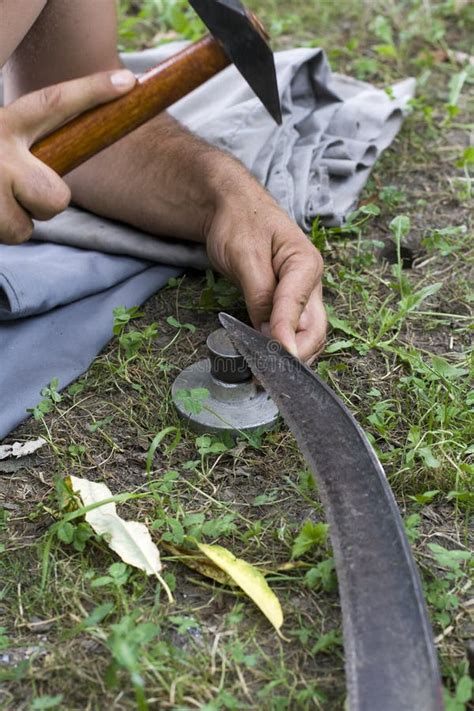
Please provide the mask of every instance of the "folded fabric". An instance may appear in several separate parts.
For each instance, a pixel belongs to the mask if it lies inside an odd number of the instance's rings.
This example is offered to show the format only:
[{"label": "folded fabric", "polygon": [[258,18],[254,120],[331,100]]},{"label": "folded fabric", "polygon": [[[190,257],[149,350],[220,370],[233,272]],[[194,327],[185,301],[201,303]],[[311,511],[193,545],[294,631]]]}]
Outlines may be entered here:
[{"label": "folded fabric", "polygon": [[180,273],[177,269],[160,265],[143,270],[112,287],[35,316],[0,322],[0,440],[5,436],[27,416],[27,409],[35,406],[41,398],[39,391],[55,378],[59,379],[59,387],[63,388],[87,370],[93,360],[111,338],[113,326],[113,309],[118,306],[132,307],[143,302],[166,284],[169,278]]},{"label": "folded fabric", "polygon": [[[53,244],[40,244],[33,241],[19,247],[15,246],[2,245],[0,267],[0,321],[22,318],[46,312],[54,308],[108,289],[147,269],[152,263],[128,257],[118,259],[113,256],[92,251]],[[21,270],[18,264],[18,254],[21,254]]]},{"label": "folded fabric", "polygon": [[[141,303],[185,266],[204,268],[208,264],[204,249],[199,245],[147,235],[126,225],[99,218],[72,207],[48,223],[36,223],[33,243],[12,247],[0,244],[0,439],[7,434],[39,400],[40,390],[56,377],[62,388],[84,372],[112,335],[112,309],[118,305],[131,306]],[[364,83],[332,73],[322,49],[295,49],[275,55],[284,120],[282,126],[277,126],[234,68],[229,68],[173,106],[170,113],[195,133],[241,160],[267,188],[283,208],[306,230],[318,214],[328,224],[340,224],[353,207],[377,157],[389,145],[401,125],[404,111],[415,87],[412,79],[394,85],[388,93]],[[139,74],[181,48],[182,43],[122,56],[126,65]]]},{"label": "folded fabric", "polygon": [[114,255],[131,255],[141,260],[183,267],[192,267],[196,269],[205,269],[210,266],[204,247],[200,244],[182,240],[168,239],[147,234],[125,224],[97,216],[75,207],[71,207],[48,222],[36,223],[33,240],[74,246],[83,249],[91,249]]}]

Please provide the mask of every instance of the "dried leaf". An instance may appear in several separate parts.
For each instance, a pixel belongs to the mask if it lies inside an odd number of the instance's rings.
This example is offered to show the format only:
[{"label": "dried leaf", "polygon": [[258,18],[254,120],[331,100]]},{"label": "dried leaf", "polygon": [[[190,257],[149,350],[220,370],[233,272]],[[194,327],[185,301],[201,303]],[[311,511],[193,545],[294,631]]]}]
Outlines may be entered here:
[{"label": "dried leaf", "polygon": [[189,568],[198,572],[202,575],[211,579],[223,585],[233,585],[234,583],[230,577],[220,568],[216,565],[207,557],[187,548],[180,547],[161,541],[161,547],[174,556],[182,563]]},{"label": "dried leaf", "polygon": [[[210,559],[194,550],[169,543],[162,540],[160,543],[160,547],[165,550],[187,567],[198,572],[202,575],[211,579],[223,585],[232,586],[237,585],[223,570],[213,563]],[[257,570],[261,572],[264,576],[301,569],[306,570],[312,567],[312,564],[302,561],[290,561],[271,567],[261,564],[257,565]]]},{"label": "dried leaf", "polygon": [[[172,600],[170,591],[160,576],[162,566],[158,549],[152,540],[149,531],[144,524],[133,521],[127,521],[118,516],[116,509],[116,504],[112,502],[96,508],[86,513],[84,517],[96,533],[104,536],[110,548],[117,553],[125,563],[143,570],[148,575],[156,575],[167,592],[168,597]],[[73,491],[79,495],[85,507],[113,497],[106,484],[91,481],[71,476],[70,480]]]},{"label": "dried leaf", "polygon": [[279,600],[269,586],[261,572],[244,560],[236,558],[231,552],[220,546],[197,543],[199,550],[217,566],[223,570],[253,601],[259,608],[278,632],[283,622],[283,614]]},{"label": "dried leaf", "polygon": [[23,443],[16,442],[11,445],[4,445],[0,446],[0,461],[11,457],[19,458],[31,455],[46,444],[46,440],[40,437],[38,439]]}]

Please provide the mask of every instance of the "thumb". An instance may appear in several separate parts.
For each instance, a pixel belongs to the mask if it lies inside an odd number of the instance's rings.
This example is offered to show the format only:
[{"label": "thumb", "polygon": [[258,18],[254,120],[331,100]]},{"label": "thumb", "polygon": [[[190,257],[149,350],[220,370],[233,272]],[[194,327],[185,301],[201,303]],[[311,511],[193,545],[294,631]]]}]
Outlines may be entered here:
[{"label": "thumb", "polygon": [[47,87],[24,96],[14,102],[6,108],[6,116],[8,125],[26,138],[29,146],[39,138],[51,132],[76,115],[96,106],[118,97],[128,92],[135,84],[136,79],[132,72],[125,70],[117,70],[109,72],[104,72]]}]

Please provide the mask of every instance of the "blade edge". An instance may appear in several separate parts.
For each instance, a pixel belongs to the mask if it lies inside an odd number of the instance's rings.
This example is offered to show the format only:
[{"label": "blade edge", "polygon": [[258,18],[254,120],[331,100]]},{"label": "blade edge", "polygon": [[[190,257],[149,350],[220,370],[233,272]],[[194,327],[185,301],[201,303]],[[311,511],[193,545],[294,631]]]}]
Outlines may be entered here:
[{"label": "blade edge", "polygon": [[[250,368],[276,402],[316,476],[330,523],[340,589],[346,653],[346,669],[350,706],[354,710],[381,708],[396,711],[413,709],[431,711],[443,708],[437,659],[419,577],[403,527],[398,508],[381,466],[362,430],[346,407],[325,383],[277,344],[226,314],[221,314],[220,319],[238,350],[247,358]],[[396,559],[404,572],[391,576],[397,585],[401,586],[401,597],[394,591],[386,591],[388,595],[378,612],[378,626],[374,635],[363,628],[367,617],[356,607],[354,595],[380,608],[379,602],[365,589],[363,577],[349,573],[347,567],[354,559],[367,565],[361,550],[356,547],[348,555],[342,546],[351,544],[350,528],[357,525],[357,513],[344,498],[344,491],[334,486],[334,463],[328,468],[322,459],[328,459],[328,451],[318,455],[314,445],[324,448],[331,440],[331,433],[325,432],[326,442],[321,436],[322,419],[319,424],[304,411],[305,407],[326,417],[330,410],[344,426],[337,429],[349,437],[362,469],[352,482],[353,496],[370,481],[389,523],[377,528],[372,520],[372,536],[378,536],[382,527],[395,541],[384,551]],[[412,628],[407,629],[401,620],[393,622],[393,629],[384,629],[384,610],[390,601],[398,615],[404,614],[407,605]],[[376,659],[369,670],[361,661],[362,651],[379,650],[371,656]],[[391,677],[386,668],[394,665],[406,670],[401,688],[398,675]],[[378,675],[385,680],[381,685],[374,681],[374,664]],[[387,699],[387,680],[392,686],[392,699]],[[407,633],[407,639],[397,639],[401,630]],[[346,463],[345,475],[350,484],[350,471]],[[358,493],[360,508],[364,507],[364,498]],[[349,534],[343,520],[350,518]],[[379,545],[376,552],[379,557],[384,548]],[[390,644],[397,644],[399,650],[390,650]],[[342,503],[335,500],[336,495],[342,497]],[[420,671],[418,675],[412,673],[417,667]],[[340,451],[341,456],[347,457],[347,452]],[[366,513],[363,524],[368,527]]]}]

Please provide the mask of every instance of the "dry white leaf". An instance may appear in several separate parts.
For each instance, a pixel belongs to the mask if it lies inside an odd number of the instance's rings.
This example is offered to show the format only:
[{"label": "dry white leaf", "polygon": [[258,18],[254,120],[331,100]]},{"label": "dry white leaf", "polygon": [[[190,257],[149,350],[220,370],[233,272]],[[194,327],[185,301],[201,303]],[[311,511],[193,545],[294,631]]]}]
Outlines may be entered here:
[{"label": "dry white leaf", "polygon": [[[162,568],[158,548],[152,540],[150,533],[145,524],[134,521],[126,521],[119,516],[116,511],[116,504],[112,501],[85,513],[85,518],[96,533],[103,536],[112,550],[117,553],[125,563],[143,570],[148,575],[156,575],[165,589],[171,602],[172,597],[168,587],[160,575]],[[110,499],[113,495],[105,484],[70,476],[72,490],[79,495],[85,507],[104,500]]]},{"label": "dry white leaf", "polygon": [[24,443],[15,442],[13,445],[4,445],[0,446],[0,461],[11,457],[18,458],[24,457],[32,454],[42,447],[46,444],[46,440],[40,437],[34,440]]}]

